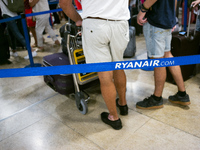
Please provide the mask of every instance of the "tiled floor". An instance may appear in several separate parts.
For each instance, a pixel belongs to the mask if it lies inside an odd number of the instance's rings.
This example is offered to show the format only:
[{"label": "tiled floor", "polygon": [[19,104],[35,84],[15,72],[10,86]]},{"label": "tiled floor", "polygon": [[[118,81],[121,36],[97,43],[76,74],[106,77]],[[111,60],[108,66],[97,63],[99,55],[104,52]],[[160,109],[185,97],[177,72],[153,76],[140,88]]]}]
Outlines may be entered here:
[{"label": "tiled floor", "polygon": [[[123,123],[123,128],[118,131],[114,130],[102,122],[100,118],[100,113],[107,110],[106,106],[100,92],[99,86],[93,87],[86,90],[91,98],[88,104],[88,114],[82,115],[76,107],[75,101],[73,97],[61,95],[55,92],[44,83],[42,76],[32,77],[4,78],[0,78],[0,150],[90,150],[155,150],[200,150],[200,88],[200,73],[185,82],[186,89],[190,96],[192,104],[186,107],[172,104],[167,100],[168,96],[175,93],[178,89],[175,85],[166,82],[163,95],[164,101],[164,108],[156,110],[140,110],[135,107],[135,103],[152,94],[154,88],[153,71],[133,70],[126,70],[127,80],[127,101],[129,108],[129,116],[120,116]],[[9,68],[22,68],[30,64],[28,60],[22,59],[28,53],[24,50],[19,50],[19,57],[15,58],[11,57],[12,64],[0,66],[0,69]],[[35,63],[42,63],[42,57],[53,53],[61,51],[60,47],[56,47],[52,46],[52,41],[45,34],[46,48],[44,52],[38,52],[38,56],[34,60]],[[137,46],[136,56],[132,59],[146,59],[144,36],[136,36]],[[55,30],[59,36],[58,30],[60,26],[55,26]]]}]

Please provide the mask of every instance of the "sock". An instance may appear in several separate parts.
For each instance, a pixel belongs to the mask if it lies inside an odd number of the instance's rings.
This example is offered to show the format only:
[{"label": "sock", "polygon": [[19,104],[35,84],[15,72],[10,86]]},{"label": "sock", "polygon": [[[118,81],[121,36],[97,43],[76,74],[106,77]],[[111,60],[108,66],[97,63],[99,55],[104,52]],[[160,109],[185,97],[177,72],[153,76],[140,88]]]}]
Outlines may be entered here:
[{"label": "sock", "polygon": [[160,101],[162,97],[163,96],[158,97],[153,94],[152,96],[156,101]]},{"label": "sock", "polygon": [[186,95],[186,91],[180,92],[182,91],[178,91],[178,95],[182,97],[184,97]]}]

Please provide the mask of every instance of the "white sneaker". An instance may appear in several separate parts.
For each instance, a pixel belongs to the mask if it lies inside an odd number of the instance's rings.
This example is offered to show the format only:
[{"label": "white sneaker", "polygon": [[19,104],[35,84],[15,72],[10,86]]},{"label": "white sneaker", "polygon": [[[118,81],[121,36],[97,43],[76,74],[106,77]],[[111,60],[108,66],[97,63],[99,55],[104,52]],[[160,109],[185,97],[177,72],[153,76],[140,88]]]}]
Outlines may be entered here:
[{"label": "white sneaker", "polygon": [[[37,52],[35,51],[32,52],[32,57],[33,57],[37,56]],[[23,58],[25,59],[29,59],[29,55],[28,55]]]},{"label": "white sneaker", "polygon": [[16,52],[10,52],[10,55],[14,57],[18,57],[18,53]]}]

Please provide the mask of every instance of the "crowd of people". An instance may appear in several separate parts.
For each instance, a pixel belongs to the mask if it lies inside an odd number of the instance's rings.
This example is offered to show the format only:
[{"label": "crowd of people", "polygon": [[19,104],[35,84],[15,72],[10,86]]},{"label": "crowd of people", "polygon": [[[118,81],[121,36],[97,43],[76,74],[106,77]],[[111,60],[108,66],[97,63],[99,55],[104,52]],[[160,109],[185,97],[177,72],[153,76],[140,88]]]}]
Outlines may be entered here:
[{"label": "crowd of people", "polygon": [[[59,5],[67,16],[75,22],[77,26],[82,26],[82,39],[84,54],[86,59],[86,63],[113,62],[114,61],[123,61],[123,54],[129,41],[129,26],[128,21],[130,18],[130,13],[128,5],[134,6],[134,1],[124,0],[77,0],[76,3],[81,3],[78,7],[82,9],[82,14],[77,13],[72,0],[60,0]],[[173,57],[170,51],[171,47],[172,32],[176,24],[176,5],[177,0],[144,0],[137,16],[137,23],[142,26],[146,44],[148,57],[152,59],[157,58],[166,58]],[[117,130],[121,129],[123,126],[121,121],[117,112],[118,107],[121,115],[128,115],[128,107],[126,99],[126,76],[124,70],[113,70],[115,71],[98,72],[98,76],[100,81],[100,86],[102,95],[108,109],[108,112],[102,112],[101,117],[102,121]],[[162,95],[166,78],[166,67],[154,68],[154,76],[155,88],[151,96],[142,100],[144,101],[137,102],[136,107],[139,109],[155,109],[163,107],[163,100]],[[31,33],[34,35],[35,43],[32,47],[36,46],[41,49],[43,49],[43,31],[46,30],[50,35],[55,44],[59,45],[60,43],[48,22],[49,14],[35,16],[35,22],[33,19],[27,18],[27,24]],[[168,97],[170,102],[186,106],[190,104],[190,99],[185,88],[180,66],[171,66],[169,69],[177,85],[177,93]],[[25,13],[37,12],[49,10],[48,0],[25,0],[26,6]],[[26,48],[26,42],[23,36],[18,29],[15,21],[6,22],[10,34],[16,39]],[[3,17],[6,18],[12,17],[17,15],[17,13],[12,12],[0,1]],[[13,39],[11,47],[13,56],[17,56],[16,47]],[[197,0],[191,3],[195,8],[200,2],[200,0]],[[60,23],[58,14],[54,14],[55,20],[56,23]],[[196,31],[200,30],[198,21]],[[33,56],[36,56],[36,52],[32,50]],[[53,5],[51,9],[56,8]],[[119,98],[116,97],[118,93]]]},{"label": "crowd of people", "polygon": [[[29,34],[31,33],[34,39],[34,43],[35,44],[31,45],[32,57],[38,56],[37,55],[37,50],[44,50],[44,46],[43,44],[44,42],[43,33],[46,32],[48,33],[56,45],[60,45],[60,43],[56,36],[55,32],[54,31],[50,25],[49,18],[50,18],[50,14],[44,14],[42,15],[33,16],[29,17],[26,17],[27,26],[28,28]],[[8,33],[8,39],[10,44],[9,45],[11,49],[10,55],[14,57],[18,57],[17,49],[17,45],[19,45],[22,47],[27,49],[26,42],[25,38],[23,34],[23,30],[21,22],[21,20],[13,20],[11,21],[7,21],[6,24],[6,30]],[[22,13],[29,14],[35,12],[39,12],[46,11],[50,10],[50,7],[49,2],[53,2],[52,0],[49,1],[45,0],[24,0],[24,12],[20,12]],[[14,17],[19,15],[21,13],[17,12],[14,12],[10,11],[7,5],[8,5],[8,1],[6,0],[2,0],[4,1],[0,1],[1,15],[4,19]],[[57,12],[52,14],[54,14],[55,22],[54,20],[55,25],[60,23],[59,17],[56,17]],[[29,55],[28,55],[23,58],[25,59],[29,59]],[[53,4],[54,8],[59,4]],[[37,46],[37,49],[33,49],[36,48]]]}]

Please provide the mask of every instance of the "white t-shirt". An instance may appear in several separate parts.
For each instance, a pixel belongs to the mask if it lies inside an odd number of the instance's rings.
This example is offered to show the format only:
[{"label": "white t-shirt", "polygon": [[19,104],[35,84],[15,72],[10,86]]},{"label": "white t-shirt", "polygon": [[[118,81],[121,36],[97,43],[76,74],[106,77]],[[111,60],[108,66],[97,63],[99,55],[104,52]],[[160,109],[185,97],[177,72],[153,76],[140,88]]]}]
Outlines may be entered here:
[{"label": "white t-shirt", "polygon": [[7,4],[8,4],[7,1],[8,0],[3,0],[5,3],[6,4],[3,3],[2,0],[0,0],[0,3],[2,14],[3,17],[3,14],[9,15],[10,17],[14,17],[19,15],[15,12],[10,11],[7,7],[7,6],[4,5]]},{"label": "white t-shirt", "polygon": [[[48,1],[46,0],[39,0],[38,3],[37,2],[33,8],[32,7],[33,12],[37,12],[48,11],[50,10],[49,7]],[[45,14],[43,15],[36,15],[36,18],[41,18],[45,15],[49,15],[50,14]]]},{"label": "white t-shirt", "polygon": [[48,11],[49,9],[49,5],[47,0],[39,0],[38,3],[37,2],[33,8],[32,7],[33,12],[35,12]]},{"label": "white t-shirt", "polygon": [[82,15],[81,15],[83,19],[89,17],[98,17],[106,19],[119,20],[129,20],[130,16],[130,13],[128,7],[129,3],[128,5],[129,0],[81,0],[82,8]]}]

